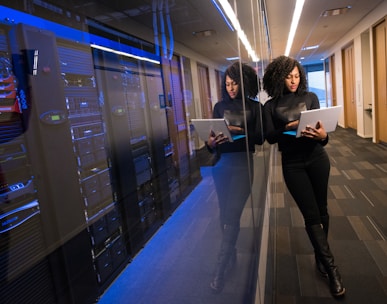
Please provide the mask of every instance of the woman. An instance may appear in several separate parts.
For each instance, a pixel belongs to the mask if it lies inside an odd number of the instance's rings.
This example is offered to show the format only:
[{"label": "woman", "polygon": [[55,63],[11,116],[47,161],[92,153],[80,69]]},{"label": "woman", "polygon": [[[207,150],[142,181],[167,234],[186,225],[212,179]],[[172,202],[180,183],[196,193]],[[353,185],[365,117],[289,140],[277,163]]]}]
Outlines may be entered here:
[{"label": "woman", "polygon": [[272,61],[268,66],[263,77],[263,87],[271,98],[264,106],[264,125],[265,137],[270,144],[278,143],[278,147],[282,155],[282,167],[284,179],[288,189],[295,201],[303,216],[307,233],[314,248],[317,268],[324,276],[328,276],[331,293],[335,296],[342,296],[345,292],[339,272],[328,244],[327,238],[329,223],[329,217],[327,207],[327,193],[330,170],[330,161],[324,147],[328,142],[328,136],[322,123],[318,122],[315,126],[307,126],[302,132],[302,137],[297,138],[293,135],[289,135],[287,131],[297,129],[301,110],[319,109],[319,100],[315,94],[307,91],[307,85],[305,73],[301,65],[294,59],[284,56],[280,56]]},{"label": "woman", "polygon": [[218,197],[220,212],[220,225],[222,232],[222,238],[214,277],[210,286],[215,293],[221,292],[224,286],[224,277],[226,269],[232,267],[236,261],[236,243],[240,228],[240,217],[247,199],[250,194],[253,172],[253,162],[252,157],[256,144],[262,144],[263,140],[261,124],[261,104],[251,98],[256,98],[258,90],[257,74],[253,68],[245,64],[241,65],[237,62],[226,69],[222,86],[222,100],[214,105],[213,118],[225,118],[231,134],[246,135],[241,138],[231,142],[222,134],[211,133],[206,144],[210,152],[216,153],[220,158],[213,168],[213,177]]}]

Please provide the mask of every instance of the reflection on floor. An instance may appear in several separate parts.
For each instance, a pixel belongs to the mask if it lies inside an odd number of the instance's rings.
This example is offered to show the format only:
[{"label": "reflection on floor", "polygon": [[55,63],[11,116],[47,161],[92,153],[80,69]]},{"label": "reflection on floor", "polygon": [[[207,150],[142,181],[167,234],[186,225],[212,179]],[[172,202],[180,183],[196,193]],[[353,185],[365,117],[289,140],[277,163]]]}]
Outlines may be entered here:
[{"label": "reflection on floor", "polygon": [[329,190],[329,210],[331,218],[329,237],[330,245],[340,269],[347,292],[344,298],[340,300],[334,300],[331,296],[325,280],[315,272],[313,252],[304,229],[302,218],[295,204],[283,184],[282,175],[277,176],[277,189],[275,206],[271,209],[271,224],[277,234],[271,234],[276,254],[275,273],[275,279],[271,298],[265,303],[288,304],[321,304],[338,302],[352,304],[376,304],[387,303],[387,147],[374,144],[370,140],[359,138],[353,130],[339,128],[330,135],[330,141],[327,148],[331,161],[331,174]]},{"label": "reflection on floor", "polygon": [[[212,166],[201,167],[203,180],[153,237],[99,300],[99,304],[184,304],[217,303],[222,304],[253,303],[256,283],[254,272],[257,268],[254,256],[253,235],[253,220],[249,198],[241,218],[241,227],[237,244],[237,265],[228,272],[227,279],[223,292],[219,294],[213,294],[209,286],[213,275],[221,235],[218,214],[218,203],[211,172]],[[263,191],[256,186],[253,193]],[[264,165],[260,162],[256,167],[259,171],[259,165]],[[255,159],[260,158],[257,152]]]},{"label": "reflection on floor", "polygon": [[[336,132],[331,134],[327,148],[332,164],[329,194],[329,208],[331,219],[329,239],[331,247],[341,271],[347,292],[344,298],[339,300],[332,298],[326,283],[316,272],[314,267],[313,252],[304,230],[301,216],[291,197],[284,186],[278,161],[273,168],[277,175],[272,196],[270,223],[273,232],[268,243],[274,251],[268,258],[267,270],[275,270],[267,276],[267,290],[264,304],[325,304],[339,302],[349,304],[387,304],[387,148],[357,136],[353,130],[339,128]],[[99,304],[178,304],[228,304],[247,304],[254,303],[251,294],[254,290],[254,284],[251,280],[252,257],[251,252],[251,231],[249,213],[244,214],[244,223],[238,243],[238,260],[236,269],[231,273],[224,291],[218,295],[211,294],[209,287],[219,241],[220,233],[217,220],[217,203],[209,166],[202,168],[203,181],[199,185],[123,272],[100,299]]]}]

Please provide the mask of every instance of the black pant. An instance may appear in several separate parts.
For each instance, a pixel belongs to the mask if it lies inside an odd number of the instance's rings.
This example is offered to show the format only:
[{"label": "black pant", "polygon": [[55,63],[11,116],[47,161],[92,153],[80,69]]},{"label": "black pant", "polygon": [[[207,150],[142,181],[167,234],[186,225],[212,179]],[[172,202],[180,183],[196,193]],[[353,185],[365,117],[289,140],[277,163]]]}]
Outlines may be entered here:
[{"label": "black pant", "polygon": [[330,163],[329,158],[324,148],[320,145],[316,145],[313,150],[308,152],[295,154],[285,153],[282,154],[282,167],[284,179],[288,189],[299,208],[304,218],[305,226],[321,224],[321,217],[328,216],[327,205],[327,197],[328,183],[330,171]]},{"label": "black pant", "polygon": [[218,198],[220,211],[220,222],[221,226],[227,225],[239,227],[240,223],[240,218],[246,202],[250,194],[253,177],[253,160],[252,153],[240,152],[235,152],[233,153],[223,153],[218,163],[213,168],[212,172]]}]

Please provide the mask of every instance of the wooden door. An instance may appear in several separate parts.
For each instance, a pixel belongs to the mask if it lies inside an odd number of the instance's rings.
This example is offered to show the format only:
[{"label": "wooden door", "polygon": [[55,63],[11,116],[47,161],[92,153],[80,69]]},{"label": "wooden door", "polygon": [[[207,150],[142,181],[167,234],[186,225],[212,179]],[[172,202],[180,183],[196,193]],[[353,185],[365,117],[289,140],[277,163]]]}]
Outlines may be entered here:
[{"label": "wooden door", "polygon": [[375,112],[376,132],[376,142],[382,142],[387,143],[387,119],[386,121],[387,113],[387,85],[386,76],[387,72],[386,47],[386,22],[385,20],[373,28],[373,32],[374,38],[374,55],[375,63],[374,61],[375,73],[375,103],[374,107]]},{"label": "wooden door", "polygon": [[198,77],[200,100],[201,109],[202,113],[202,118],[212,118],[212,105],[210,91],[209,79],[209,75],[208,68],[202,65],[199,64],[197,65],[198,69]]},{"label": "wooden door", "polygon": [[357,129],[357,118],[356,103],[355,86],[354,63],[354,50],[352,44],[343,50],[343,59],[344,93],[344,103],[345,123],[346,127],[351,127],[349,128]]},{"label": "wooden door", "polygon": [[224,73],[218,70],[215,71],[216,75],[216,80],[217,96],[217,100],[215,101],[220,101],[222,98],[222,84]]}]

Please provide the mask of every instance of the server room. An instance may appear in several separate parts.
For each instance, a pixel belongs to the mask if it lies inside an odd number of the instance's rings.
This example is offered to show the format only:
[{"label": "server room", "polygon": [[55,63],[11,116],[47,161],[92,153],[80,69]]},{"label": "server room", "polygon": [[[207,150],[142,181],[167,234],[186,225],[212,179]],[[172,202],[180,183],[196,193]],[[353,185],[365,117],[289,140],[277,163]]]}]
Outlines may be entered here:
[{"label": "server room", "polygon": [[[70,0],[0,0],[0,303],[9,304],[151,304],[226,304],[383,303],[387,297],[387,125],[386,0],[352,1],[324,1],[315,5],[312,1],[218,0]],[[322,108],[341,106],[336,129],[330,133],[327,149],[331,164],[328,192],[328,209],[331,221],[328,239],[345,286],[345,296],[332,294],[332,278],[316,274],[314,250],[305,231],[302,216],[284,182],[278,145],[254,138],[264,138],[263,106],[270,98],[263,88],[264,71],[272,60],[286,51],[275,49],[280,31],[288,35],[289,29],[274,26],[290,20],[300,1],[314,23],[297,29],[297,33],[303,36],[290,53],[305,69],[309,90],[315,93]],[[255,117],[257,128],[254,135],[244,133],[245,152],[239,152],[240,160],[227,163],[227,155],[215,154],[194,124],[194,120],[214,118],[214,104],[221,100],[226,70],[234,63],[246,63],[256,74],[258,93],[248,100],[261,109]],[[235,227],[222,222],[227,210],[225,201],[240,201]],[[330,43],[323,53],[305,44],[312,36],[319,35],[319,43]],[[330,22],[338,28],[335,40],[325,33]],[[243,93],[248,84],[242,77],[238,87]],[[346,26],[338,19],[341,14],[350,16]],[[234,173],[224,177],[224,168],[232,169]]]}]

